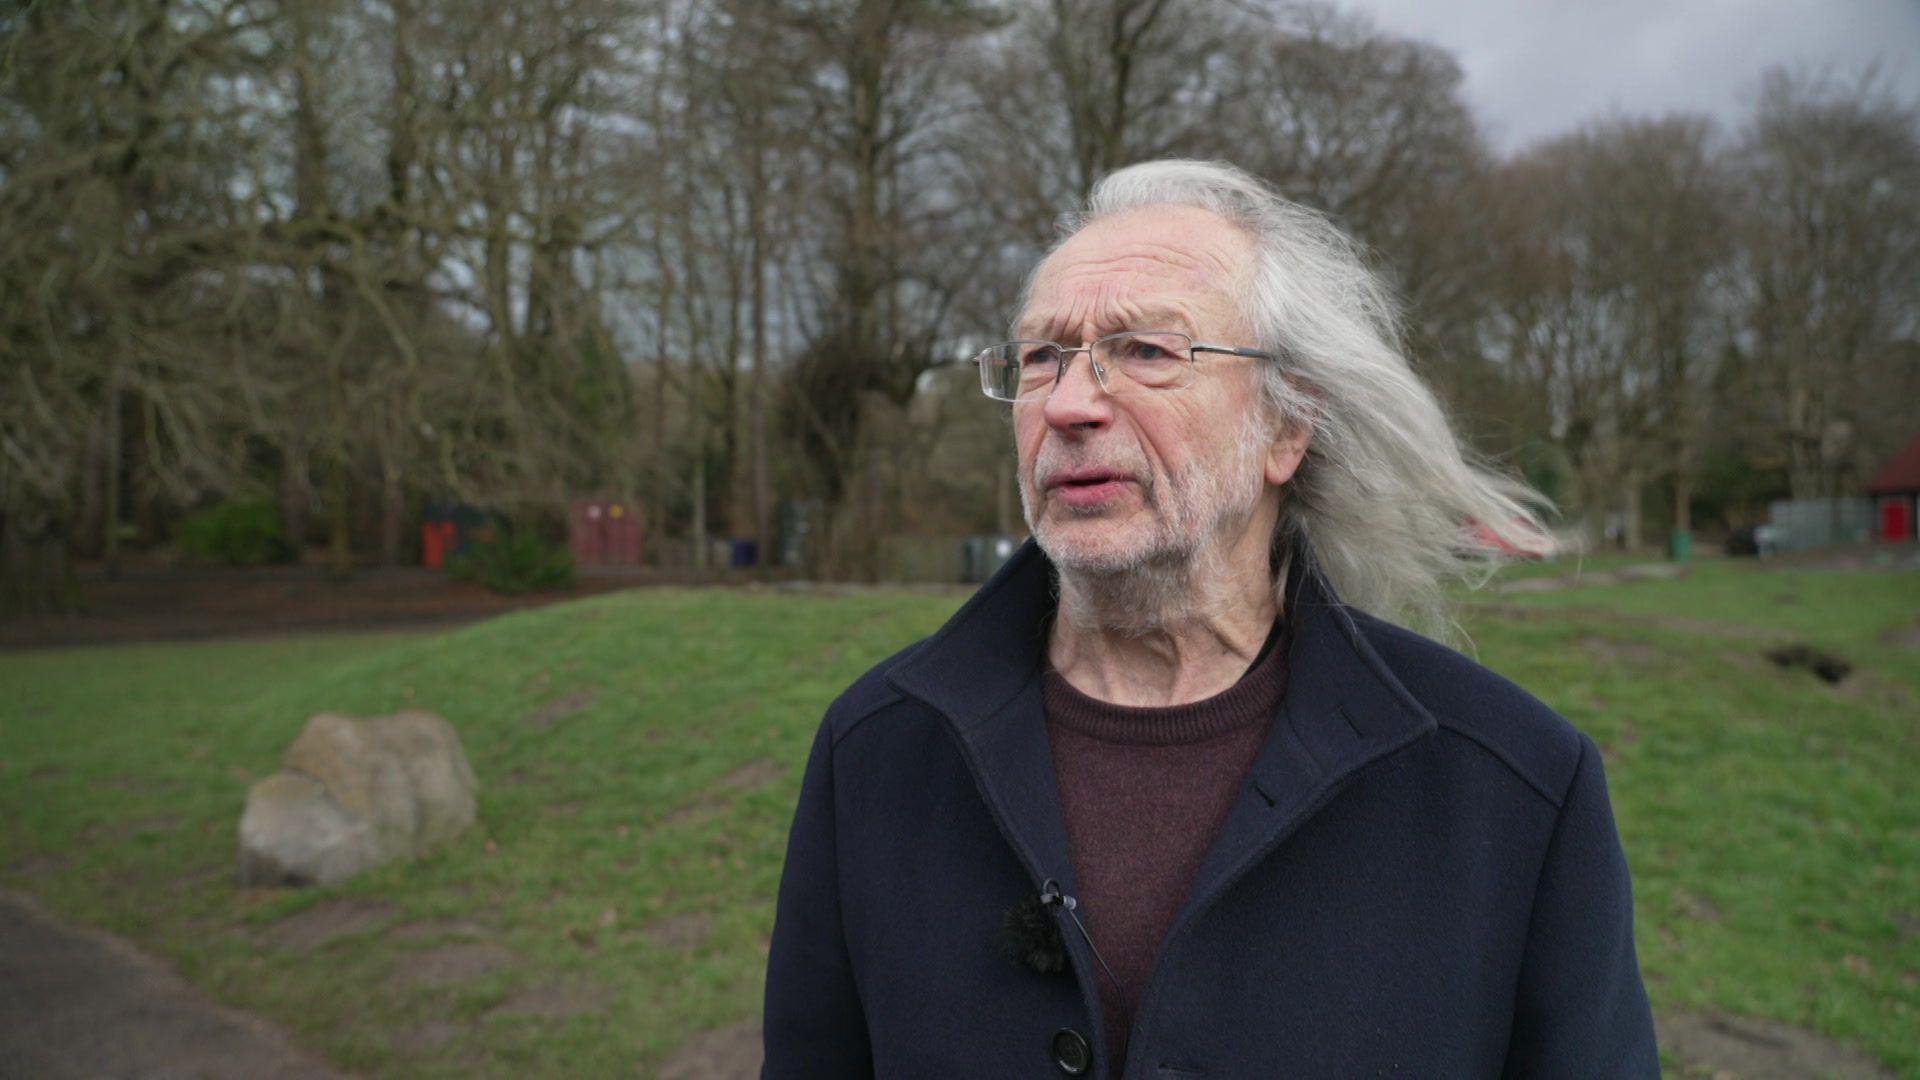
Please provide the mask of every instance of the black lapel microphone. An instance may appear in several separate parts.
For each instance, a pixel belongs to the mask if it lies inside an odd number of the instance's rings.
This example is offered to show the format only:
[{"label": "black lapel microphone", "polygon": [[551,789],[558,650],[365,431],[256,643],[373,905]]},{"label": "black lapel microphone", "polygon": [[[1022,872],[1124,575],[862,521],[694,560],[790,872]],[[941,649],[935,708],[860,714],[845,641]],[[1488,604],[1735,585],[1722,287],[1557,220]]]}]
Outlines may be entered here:
[{"label": "black lapel microphone", "polygon": [[1108,978],[1119,988],[1121,984],[1098,950],[1076,912],[1078,904],[1074,897],[1064,893],[1054,879],[1048,878],[1038,895],[1029,895],[1008,909],[1003,917],[1002,940],[1005,950],[1014,961],[1043,975],[1064,974],[1069,965],[1057,913],[1064,913],[1072,922]]}]

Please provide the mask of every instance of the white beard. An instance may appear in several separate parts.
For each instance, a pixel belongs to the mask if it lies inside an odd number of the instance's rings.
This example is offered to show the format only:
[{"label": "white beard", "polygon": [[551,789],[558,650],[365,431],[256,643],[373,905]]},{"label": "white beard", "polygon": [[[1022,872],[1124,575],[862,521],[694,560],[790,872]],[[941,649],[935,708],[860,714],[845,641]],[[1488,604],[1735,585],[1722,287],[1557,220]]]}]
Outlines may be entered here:
[{"label": "white beard", "polygon": [[[1264,561],[1259,582],[1238,581],[1227,565],[1228,546],[1255,512],[1265,488],[1262,465],[1272,433],[1257,412],[1251,409],[1232,440],[1230,457],[1216,464],[1194,461],[1172,475],[1149,475],[1146,459],[1135,448],[1121,461],[1054,441],[1043,442],[1032,471],[1020,478],[1023,513],[1035,540],[1060,572],[1061,603],[1078,623],[1139,635],[1161,629],[1194,613],[1216,607],[1223,597],[1267,588]],[[1115,527],[1118,535],[1095,541],[1068,535],[1034,513],[1034,477],[1088,464],[1116,468],[1142,478],[1142,506],[1154,521],[1151,529]],[[1064,503],[1056,509],[1082,517]]]}]

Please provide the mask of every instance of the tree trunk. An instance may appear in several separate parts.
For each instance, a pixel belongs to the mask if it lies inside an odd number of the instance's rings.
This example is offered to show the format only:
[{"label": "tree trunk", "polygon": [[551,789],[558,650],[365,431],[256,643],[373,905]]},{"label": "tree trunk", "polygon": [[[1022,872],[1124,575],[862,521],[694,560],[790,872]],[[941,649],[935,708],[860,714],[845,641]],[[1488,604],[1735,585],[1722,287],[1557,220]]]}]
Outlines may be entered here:
[{"label": "tree trunk", "polygon": [[1691,532],[1692,528],[1691,513],[1691,500],[1693,492],[1693,482],[1691,462],[1691,448],[1689,444],[1678,449],[1674,469],[1674,490],[1673,523],[1675,529]]},{"label": "tree trunk", "polygon": [[89,425],[83,453],[83,464],[79,475],[80,485],[76,535],[78,539],[76,555],[99,557],[104,554],[106,543],[106,517],[104,513],[106,457],[105,445],[107,424],[104,411],[97,421]]},{"label": "tree trunk", "polygon": [[400,564],[406,508],[400,468],[389,457],[389,452],[383,452],[381,465],[382,485],[381,564],[391,568]]},{"label": "tree trunk", "polygon": [[750,448],[752,471],[751,483],[754,538],[761,551],[760,558],[763,563],[768,557],[768,550],[772,542],[772,502],[767,454],[767,439],[764,397],[764,384],[760,363],[756,360],[750,404]]},{"label": "tree trunk", "polygon": [[289,439],[282,448],[282,468],[280,488],[280,510],[283,527],[298,560],[304,554],[311,502],[307,449],[300,440]]},{"label": "tree trunk", "polygon": [[103,513],[104,521],[102,555],[107,576],[111,579],[118,577],[121,504],[122,499],[121,476],[123,447],[122,426],[121,370],[117,361],[111,370],[107,398],[104,467]]},{"label": "tree trunk", "polygon": [[337,578],[346,578],[352,573],[351,529],[351,484],[349,470],[343,453],[336,452],[328,458],[328,506],[330,535],[329,572]]},{"label": "tree trunk", "polygon": [[763,566],[770,561],[772,538],[772,503],[768,470],[766,420],[765,412],[767,340],[764,166],[764,149],[756,144],[751,154],[748,199],[750,248],[751,368],[749,387],[749,453],[751,457],[751,493],[754,536]]},{"label": "tree trunk", "polygon": [[146,400],[137,414],[139,428],[128,442],[135,450],[134,458],[124,473],[125,480],[131,485],[131,507],[135,534],[141,544],[154,544],[160,539],[161,531],[159,464],[152,459],[154,431],[158,426],[154,404]]},{"label": "tree trunk", "polygon": [[64,529],[49,521],[30,529],[23,526],[17,514],[0,516],[0,611],[18,614],[70,613],[78,610],[78,598]]},{"label": "tree trunk", "polygon": [[1635,467],[1626,470],[1623,476],[1622,494],[1624,510],[1624,522],[1622,536],[1622,548],[1630,552],[1639,550],[1642,544],[1643,522],[1642,482],[1639,468]]},{"label": "tree trunk", "polygon": [[708,561],[706,469],[704,439],[696,439],[693,446],[692,487],[691,562],[695,568],[706,568]]}]

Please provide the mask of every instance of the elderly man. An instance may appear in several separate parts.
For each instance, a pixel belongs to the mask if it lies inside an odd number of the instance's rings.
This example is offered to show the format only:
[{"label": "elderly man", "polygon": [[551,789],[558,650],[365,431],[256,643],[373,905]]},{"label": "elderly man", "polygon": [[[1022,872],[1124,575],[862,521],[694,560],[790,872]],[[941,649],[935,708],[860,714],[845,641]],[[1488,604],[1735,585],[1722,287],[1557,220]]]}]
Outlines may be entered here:
[{"label": "elderly man", "polygon": [[1502,535],[1540,537],[1532,491],[1472,461],[1396,348],[1390,298],[1336,229],[1229,166],[1163,161],[1116,172],[1034,274],[1013,337],[978,357],[986,396],[1009,403],[1030,542],[937,633],[877,666],[830,707],[808,761],[778,901],[766,987],[766,1077],[1036,1077],[1658,1076],[1654,1034],[1634,949],[1630,884],[1596,746],[1537,700],[1463,656],[1386,620],[1444,626],[1444,584],[1486,565]]}]

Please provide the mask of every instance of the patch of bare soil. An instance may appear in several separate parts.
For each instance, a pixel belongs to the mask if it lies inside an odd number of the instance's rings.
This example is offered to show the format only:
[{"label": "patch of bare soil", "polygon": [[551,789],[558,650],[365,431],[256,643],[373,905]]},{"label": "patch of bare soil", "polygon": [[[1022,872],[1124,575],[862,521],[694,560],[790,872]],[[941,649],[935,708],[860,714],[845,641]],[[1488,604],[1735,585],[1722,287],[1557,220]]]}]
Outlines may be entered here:
[{"label": "patch of bare soil", "polygon": [[52,876],[64,871],[73,862],[70,856],[58,853],[48,853],[28,856],[16,863],[13,868],[13,872],[22,878],[31,879]]},{"label": "patch of bare soil", "polygon": [[1683,1076],[1730,1080],[1879,1080],[1893,1075],[1868,1056],[1805,1029],[1777,1021],[1720,1014],[1677,1013],[1660,1018],[1657,1025],[1662,1045],[1683,1063]]},{"label": "patch of bare soil", "polygon": [[502,1004],[489,1011],[488,1016],[522,1016],[553,1020],[560,1020],[602,1009],[609,1003],[612,994],[603,987],[595,985],[568,985],[546,984],[521,989],[513,994]]},{"label": "patch of bare soil", "polygon": [[401,909],[387,901],[352,898],[325,901],[279,921],[263,934],[266,943],[284,951],[299,953],[313,952],[338,939],[370,930],[394,918]]},{"label": "patch of bare soil", "polygon": [[401,1032],[392,1037],[391,1044],[393,1049],[403,1054],[418,1056],[437,1053],[450,1043],[465,1037],[468,1033],[468,1029],[459,1024],[443,1020],[430,1020],[418,1026]]},{"label": "patch of bare soil", "polygon": [[651,831],[661,831],[711,819],[719,814],[724,807],[724,803],[709,797],[704,797],[696,801],[675,809],[663,816],[651,826]]},{"label": "patch of bare soil", "polygon": [[483,939],[491,937],[492,933],[488,928],[472,922],[451,920],[435,920],[425,922],[409,923],[391,928],[384,935],[387,941],[398,944],[418,944],[442,941],[448,939]]},{"label": "patch of bare soil", "polygon": [[1899,940],[1904,943],[1920,938],[1920,914],[1903,911],[1896,911],[1889,916],[1899,934]]},{"label": "patch of bare soil", "polygon": [[660,1080],[751,1080],[759,1076],[764,1054],[760,1024],[747,1022],[706,1032],[683,1045],[663,1066],[659,1074]]},{"label": "patch of bare soil", "polygon": [[297,1048],[283,1032],[259,1018],[212,1003],[164,965],[118,937],[58,922],[25,895],[0,891],[0,1045],[0,1074],[61,1080],[85,1077],[192,1077],[225,1078],[282,1077],[297,1080],[333,1080],[341,1076],[320,1059]]},{"label": "patch of bare soil", "polygon": [[599,698],[599,690],[582,690],[547,703],[526,717],[526,724],[535,730],[548,731],[557,724],[591,707]]},{"label": "patch of bare soil", "polygon": [[1604,664],[1637,667],[1651,666],[1662,654],[1660,650],[1644,643],[1594,636],[1580,638],[1578,645],[1589,658]]},{"label": "patch of bare soil", "polygon": [[751,762],[732,771],[720,780],[721,787],[737,790],[751,790],[766,786],[780,780],[784,775],[785,770],[775,762],[762,758]]},{"label": "patch of bare soil", "polygon": [[517,958],[506,946],[492,942],[469,942],[451,944],[403,955],[396,959],[395,977],[402,982],[414,986],[448,986],[467,982],[514,964]]},{"label": "patch of bare soil", "polygon": [[1920,623],[1914,625],[1890,629],[1881,635],[1881,641],[1886,644],[1897,647],[1920,650]]},{"label": "patch of bare soil", "polygon": [[756,790],[778,782],[785,776],[785,769],[770,759],[761,758],[740,766],[719,779],[708,793],[693,801],[672,810],[646,826],[645,833],[653,834],[711,820],[724,812],[733,793]]},{"label": "patch of bare soil", "polygon": [[1685,916],[1696,921],[1718,923],[1725,919],[1721,909],[1709,899],[1689,891],[1681,890],[1677,897],[1678,905]]},{"label": "patch of bare soil", "polygon": [[665,918],[650,924],[639,931],[641,937],[657,947],[677,952],[688,952],[698,946],[710,930],[712,922],[712,914],[704,912],[696,912]]},{"label": "patch of bare soil", "polygon": [[204,867],[175,876],[167,882],[167,887],[177,893],[192,893],[205,889],[218,883],[226,883],[232,880],[234,872],[230,864]]},{"label": "patch of bare soil", "polygon": [[1856,669],[1851,676],[1833,687],[1833,692],[1840,696],[1893,708],[1911,707],[1913,701],[1913,691],[1904,684],[1881,677],[1877,672],[1867,669]]}]

